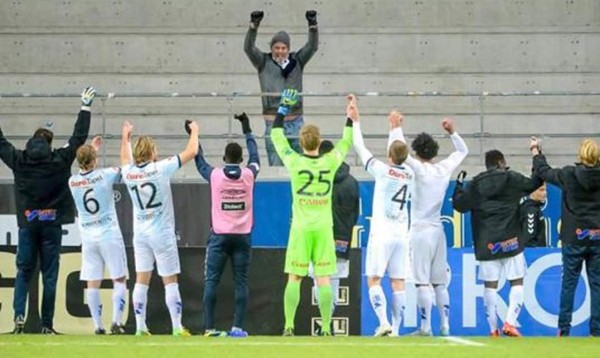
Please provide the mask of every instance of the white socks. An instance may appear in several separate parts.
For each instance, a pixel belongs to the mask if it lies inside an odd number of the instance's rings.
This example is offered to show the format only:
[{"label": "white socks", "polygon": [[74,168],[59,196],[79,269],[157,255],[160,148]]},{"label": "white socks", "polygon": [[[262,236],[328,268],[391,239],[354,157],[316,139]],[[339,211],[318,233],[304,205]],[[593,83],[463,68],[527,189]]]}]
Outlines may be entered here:
[{"label": "white socks", "polygon": [[136,283],[134,287],[133,294],[133,302],[136,321],[136,331],[147,331],[146,320],[147,296],[148,290],[148,286],[143,284]]},{"label": "white socks", "polygon": [[182,302],[180,294],[179,289],[178,283],[173,283],[165,285],[165,301],[169,311],[172,323],[173,330],[174,332],[178,330],[182,329],[182,325],[181,321],[182,315]]},{"label": "white socks", "polygon": [[418,304],[421,321],[421,331],[426,332],[431,332],[431,321],[432,299],[433,301],[431,287],[429,286],[417,286],[417,304]]},{"label": "white socks", "polygon": [[122,323],[122,318],[126,303],[127,288],[125,283],[114,282],[113,287],[113,294],[112,298],[113,306],[113,317],[112,321],[114,324],[121,325]]},{"label": "white socks", "polygon": [[380,326],[381,328],[382,326],[389,327],[390,325],[387,316],[387,304],[385,296],[381,286],[377,285],[369,288],[369,296],[371,304],[379,320]]},{"label": "white socks", "polygon": [[516,285],[511,287],[509,295],[509,304],[505,322],[509,323],[510,325],[515,326],[516,324],[517,318],[519,314],[524,301],[523,294],[523,285]]},{"label": "white socks", "polygon": [[404,313],[406,302],[406,295],[405,291],[394,291],[392,299],[392,334],[399,334],[399,330],[401,325]]},{"label": "white socks", "polygon": [[490,326],[490,332],[493,332],[497,330],[497,313],[496,309],[497,303],[497,289],[488,288],[484,288],[484,303],[486,310],[486,314],[489,326]]},{"label": "white socks", "polygon": [[440,327],[442,328],[449,329],[449,319],[450,301],[448,291],[446,285],[438,285],[434,286],[435,292],[436,304],[438,308],[440,316]]},{"label": "white socks", "polygon": [[87,296],[87,301],[90,312],[96,329],[104,329],[101,316],[102,316],[102,307],[100,295],[100,288],[88,288],[86,296]]}]

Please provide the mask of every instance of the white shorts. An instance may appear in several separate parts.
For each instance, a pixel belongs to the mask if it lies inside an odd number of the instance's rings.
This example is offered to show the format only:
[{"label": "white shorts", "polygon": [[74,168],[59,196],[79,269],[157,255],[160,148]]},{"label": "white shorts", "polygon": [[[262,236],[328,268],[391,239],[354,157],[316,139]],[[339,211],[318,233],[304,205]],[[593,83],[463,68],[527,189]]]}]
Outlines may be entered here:
[{"label": "white shorts", "polygon": [[175,275],[180,273],[180,264],[176,240],[175,237],[167,238],[163,237],[147,238],[134,238],[133,242],[134,246],[135,267],[137,272],[150,272],[154,270],[154,262],[156,261],[157,269],[159,276],[163,277]]},{"label": "white shorts", "polygon": [[104,268],[108,268],[109,276],[112,280],[128,276],[127,261],[123,240],[120,238],[118,239],[112,239],[93,242],[82,242],[82,263],[80,275],[80,280],[85,281],[95,281],[104,279]]},{"label": "white shorts", "polygon": [[523,252],[512,257],[502,259],[486,261],[479,261],[479,271],[478,278],[483,281],[492,282],[499,281],[500,278],[503,272],[507,280],[514,280],[522,278],[525,276],[527,267]]},{"label": "white shorts", "polygon": [[415,284],[435,284],[448,285],[447,246],[445,234],[442,225],[437,226],[415,227],[411,228],[410,234],[412,267]]},{"label": "white shorts", "polygon": [[[333,279],[339,279],[348,278],[349,274],[349,260],[347,259],[339,258],[338,256],[336,263],[337,268],[337,272],[330,277]],[[310,277],[314,278],[314,271],[312,262],[310,263],[309,264],[309,275]]]},{"label": "white shorts", "polygon": [[388,238],[381,240],[381,236],[379,239],[371,233],[367,246],[366,262],[365,273],[367,277],[384,277],[386,271],[391,279],[407,279],[409,268],[409,242],[408,237],[397,236],[394,239]]}]

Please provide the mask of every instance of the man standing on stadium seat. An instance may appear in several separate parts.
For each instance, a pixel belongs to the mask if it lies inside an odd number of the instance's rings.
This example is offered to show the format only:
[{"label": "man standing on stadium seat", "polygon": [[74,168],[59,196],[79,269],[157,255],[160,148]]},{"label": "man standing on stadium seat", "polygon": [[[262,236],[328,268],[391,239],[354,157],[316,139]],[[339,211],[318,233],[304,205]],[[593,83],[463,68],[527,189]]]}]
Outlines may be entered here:
[{"label": "man standing on stadium seat", "polygon": [[[412,168],[416,175],[416,180],[414,193],[411,203],[412,207],[410,235],[411,239],[413,276],[417,287],[417,302],[420,309],[421,327],[413,334],[426,336],[431,335],[431,321],[432,297],[430,285],[434,287],[436,303],[440,314],[440,335],[446,336],[450,335],[449,317],[450,301],[447,288],[448,280],[447,245],[441,218],[441,210],[452,173],[468,155],[468,149],[465,142],[455,130],[454,121],[449,118],[444,118],[441,123],[444,130],[450,135],[455,151],[446,158],[438,163],[433,162],[438,152],[439,146],[432,136],[426,133],[419,134],[412,143],[412,147],[416,154],[416,159],[409,155],[405,163]],[[399,112],[391,112],[390,117],[390,125],[393,139],[398,139],[405,142],[402,129],[403,117]]]},{"label": "man standing on stadium seat", "polygon": [[560,310],[558,322],[559,336],[569,336],[570,334],[575,292],[584,261],[587,273],[589,289],[591,293],[591,300],[590,335],[600,338],[600,148],[596,141],[588,139],[582,141],[579,149],[577,165],[566,166],[560,169],[553,169],[547,164],[545,156],[541,154],[540,143],[534,137],[529,145],[533,156],[534,173],[546,181],[559,187],[562,191],[562,199],[560,237],[562,242],[562,255],[563,267],[561,283]]},{"label": "man standing on stadium seat", "polygon": [[[391,127],[387,148],[387,163],[376,159],[365,146],[357,113],[353,129],[354,147],[366,169],[375,178],[375,185],[373,197],[371,228],[368,241],[365,268],[369,290],[369,297],[372,307],[378,318],[379,325],[375,332],[375,336],[398,336],[406,303],[405,281],[408,275],[409,255],[409,225],[410,221],[408,208],[416,173],[404,163],[408,155],[408,146],[399,140],[392,140]],[[387,314],[387,301],[380,282],[387,272],[389,276],[393,293],[392,300],[392,325],[390,326]]]},{"label": "man standing on stadium seat", "polygon": [[[245,38],[244,51],[258,72],[261,92],[266,93],[279,93],[288,88],[302,92],[303,88],[302,81],[304,68],[318,49],[318,38],[317,15],[316,11],[310,9],[305,15],[309,25],[308,42],[297,52],[290,52],[290,36],[284,31],[280,31],[273,36],[270,42],[271,52],[266,54],[255,46],[258,28],[264,16],[263,11],[252,11],[249,28]],[[262,108],[265,124],[265,144],[267,152],[269,166],[282,166],[283,164],[274,147],[270,135],[278,108],[280,99],[278,96],[262,96]],[[301,149],[298,137],[300,130],[304,124],[303,113],[303,101],[300,97],[298,102],[291,108],[284,118],[283,129],[293,150],[301,154]]]},{"label": "man standing on stadium seat", "polygon": [[276,150],[290,174],[293,199],[292,211],[293,215],[286,254],[285,271],[289,275],[284,297],[285,326],[283,336],[293,336],[295,316],[300,297],[300,284],[303,277],[307,276],[309,264],[312,263],[318,287],[318,300],[322,321],[322,335],[332,335],[330,330],[333,302],[333,293],[331,287],[330,278],[336,271],[336,260],[333,228],[333,220],[331,199],[332,185],[336,171],[343,161],[352,144],[352,116],[350,103],[347,112],[348,116],[343,136],[331,152],[320,156],[318,151],[321,139],[318,126],[310,125],[303,127],[300,134],[300,143],[304,152],[303,156],[293,150],[284,134],[284,118],[298,101],[297,90],[288,89],[283,92],[271,135]]},{"label": "man standing on stadium seat", "polygon": [[[360,200],[359,183],[350,173],[350,167],[347,163],[343,162],[337,170],[333,185],[332,194],[333,224],[334,238],[337,260],[337,272],[331,278],[331,285],[333,293],[333,305],[332,316],[335,312],[335,308],[337,304],[337,298],[341,279],[348,278],[350,268],[349,264],[350,248],[353,235],[353,230],[358,218],[360,210]],[[319,147],[319,155],[322,156],[330,152],[334,149],[333,143],[328,140],[323,140]],[[318,286],[315,278],[313,288],[315,297],[318,297]],[[332,334],[334,333],[332,326]],[[312,275],[314,279],[314,273]]]},{"label": "man standing on stadium seat", "polygon": [[526,264],[523,252],[526,243],[523,238],[519,213],[519,203],[521,198],[536,190],[543,182],[536,177],[528,178],[519,173],[508,169],[503,154],[497,150],[492,150],[485,153],[485,164],[487,170],[477,175],[466,188],[462,184],[466,175],[464,171],[459,174],[453,196],[453,208],[462,213],[471,211],[471,221],[475,250],[475,256],[479,263],[479,279],[484,281],[484,303],[491,334],[495,337],[499,336],[496,307],[498,282],[503,270],[511,286],[507,314],[502,330],[505,335],[513,337],[522,336],[516,327],[517,319],[523,303],[523,280],[526,270]]},{"label": "man standing on stadium seat", "polygon": [[216,304],[217,288],[224,270],[228,259],[231,258],[235,288],[235,302],[234,323],[229,335],[233,337],[244,337],[248,335],[244,328],[248,297],[247,273],[250,261],[251,241],[251,234],[253,223],[253,192],[255,181],[260,169],[260,165],[256,142],[252,133],[249,119],[245,112],[234,117],[241,122],[249,154],[249,158],[247,166],[243,168],[239,164],[243,162],[242,149],[238,143],[232,142],[227,144],[223,159],[226,165],[222,168],[213,168],[205,159],[201,148],[196,156],[195,161],[198,170],[202,177],[210,183],[211,193],[211,213],[212,227],[208,243],[205,264],[205,283],[203,300],[205,324],[205,336],[211,337],[228,335],[215,329],[214,314]]},{"label": "man standing on stadium seat", "polygon": [[0,129],[0,158],[13,172],[19,237],[16,262],[17,270],[13,302],[15,327],[13,333],[19,334],[24,332],[26,306],[29,284],[39,259],[44,288],[41,309],[41,334],[56,334],[53,323],[61,244],[62,240],[62,225],[75,222],[75,206],[69,190],[68,181],[71,174],[71,166],[76,156],[76,151],[87,139],[91,120],[90,107],[95,96],[95,89],[88,87],[81,93],[82,106],[72,135],[66,145],[59,149],[52,150],[53,133],[45,128],[39,128],[28,141],[25,150],[17,150],[6,139]]}]

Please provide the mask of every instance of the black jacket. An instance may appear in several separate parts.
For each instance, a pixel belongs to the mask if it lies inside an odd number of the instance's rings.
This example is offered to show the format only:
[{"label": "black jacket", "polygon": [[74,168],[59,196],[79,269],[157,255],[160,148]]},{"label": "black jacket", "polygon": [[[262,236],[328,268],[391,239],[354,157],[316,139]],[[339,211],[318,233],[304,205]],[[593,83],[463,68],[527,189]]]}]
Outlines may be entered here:
[{"label": "black jacket", "polygon": [[336,253],[337,257],[348,259],[350,244],[352,239],[353,229],[357,221],[359,213],[359,198],[360,198],[358,181],[349,173],[350,168],[345,162],[338,169],[335,176],[332,195],[332,204],[334,227],[334,237],[336,241]]},{"label": "black jacket", "polygon": [[562,191],[561,217],[560,238],[564,245],[600,245],[600,166],[590,167],[580,164],[566,166],[561,169],[552,169],[547,163],[544,155],[536,155],[533,159],[534,173],[542,179],[559,187]]},{"label": "black jacket", "polygon": [[495,168],[478,174],[466,188],[457,183],[453,196],[453,209],[463,213],[471,210],[471,223],[476,259],[482,261],[500,259],[515,256],[523,251],[525,244],[522,233],[519,211],[521,198],[537,189],[543,183],[537,178],[528,178],[512,170]]},{"label": "black jacket", "polygon": [[520,215],[523,234],[523,238],[527,247],[543,247],[547,246],[546,237],[546,224],[542,210],[543,202],[536,201],[529,198],[520,205]]},{"label": "black jacket", "polygon": [[74,222],[75,212],[75,206],[68,187],[68,180],[71,174],[71,166],[75,158],[77,149],[86,142],[89,130],[91,116],[89,111],[81,110],[74,128],[74,131],[66,146],[53,151],[47,141],[41,138],[32,138],[27,142],[25,150],[16,150],[12,144],[7,141],[0,128],[0,159],[13,171],[18,227],[32,227],[48,225],[59,225]]}]

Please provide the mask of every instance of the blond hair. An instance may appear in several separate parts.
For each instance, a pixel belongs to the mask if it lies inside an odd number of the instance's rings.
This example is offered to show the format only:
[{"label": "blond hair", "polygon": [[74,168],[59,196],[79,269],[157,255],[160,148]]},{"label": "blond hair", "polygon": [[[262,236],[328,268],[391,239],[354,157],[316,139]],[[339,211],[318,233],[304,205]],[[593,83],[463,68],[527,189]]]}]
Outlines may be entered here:
[{"label": "blond hair", "polygon": [[300,144],[303,149],[309,151],[318,150],[320,143],[320,131],[318,127],[314,125],[310,124],[301,128],[300,135]]},{"label": "blond hair", "polygon": [[590,139],[586,139],[581,142],[579,149],[578,158],[581,163],[587,166],[592,167],[597,166],[600,162],[600,149],[598,145],[594,140]]},{"label": "blond hair", "polygon": [[139,164],[143,163],[148,162],[154,159],[157,151],[155,143],[151,137],[147,136],[139,136],[135,141],[133,149],[133,156],[135,164]]},{"label": "blond hair", "polygon": [[408,155],[408,149],[407,145],[403,142],[398,140],[394,140],[391,144],[388,151],[388,155],[391,159],[392,162],[396,165],[401,165],[406,159]]},{"label": "blond hair", "polygon": [[85,144],[78,148],[76,152],[76,156],[80,169],[85,170],[90,170],[94,168],[96,162],[96,158],[97,158],[95,149],[89,144]]}]

